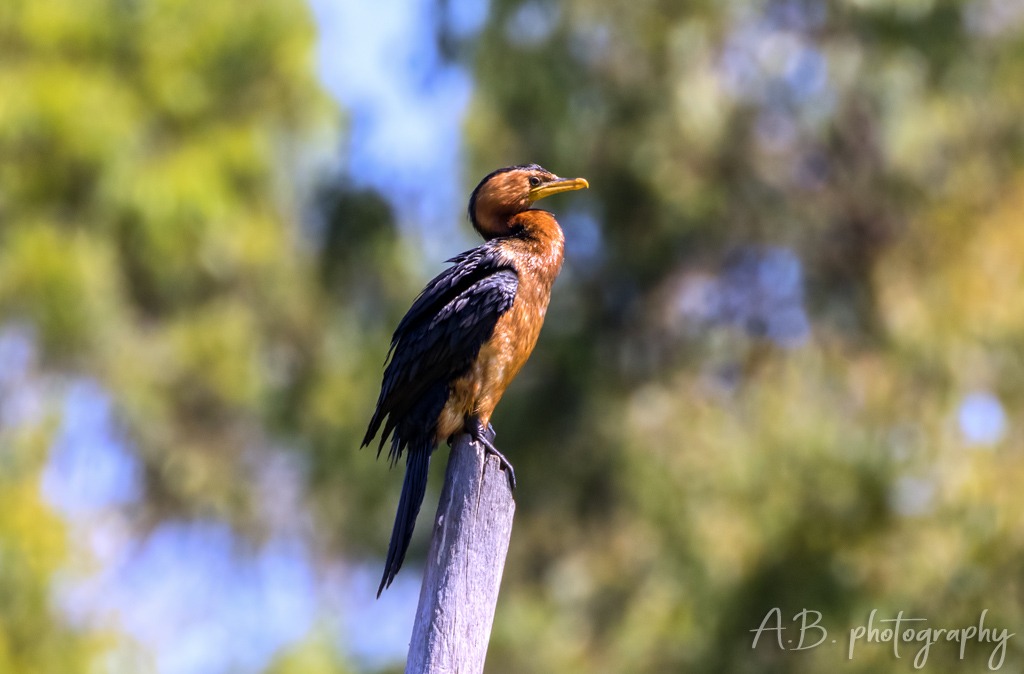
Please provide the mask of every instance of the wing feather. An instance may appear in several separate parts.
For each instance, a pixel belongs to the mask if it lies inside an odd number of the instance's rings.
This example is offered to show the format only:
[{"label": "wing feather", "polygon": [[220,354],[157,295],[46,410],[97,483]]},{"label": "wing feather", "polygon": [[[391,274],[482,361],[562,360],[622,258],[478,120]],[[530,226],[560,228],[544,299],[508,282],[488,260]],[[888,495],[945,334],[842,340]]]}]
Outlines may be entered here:
[{"label": "wing feather", "polygon": [[391,433],[397,431],[390,453],[392,461],[398,460],[403,447],[413,438],[403,437],[403,420],[414,422],[407,425],[433,434],[438,415],[447,397],[449,384],[469,370],[481,347],[491,336],[499,317],[512,307],[518,287],[518,276],[492,245],[488,243],[450,259],[454,264],[429,282],[399,324],[393,337],[376,409],[363,442],[364,446],[370,443],[384,422],[380,443],[381,449]]}]

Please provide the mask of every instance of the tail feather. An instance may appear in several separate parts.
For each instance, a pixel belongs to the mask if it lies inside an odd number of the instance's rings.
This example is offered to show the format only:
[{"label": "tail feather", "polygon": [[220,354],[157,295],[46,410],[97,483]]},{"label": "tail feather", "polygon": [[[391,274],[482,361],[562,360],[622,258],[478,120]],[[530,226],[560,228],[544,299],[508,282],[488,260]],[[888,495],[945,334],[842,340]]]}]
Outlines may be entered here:
[{"label": "tail feather", "polygon": [[406,470],[399,503],[381,582],[377,593],[378,599],[386,587],[390,586],[403,563],[413,532],[417,516],[424,498],[427,482],[431,448],[429,443],[419,444],[410,446],[407,450]]}]

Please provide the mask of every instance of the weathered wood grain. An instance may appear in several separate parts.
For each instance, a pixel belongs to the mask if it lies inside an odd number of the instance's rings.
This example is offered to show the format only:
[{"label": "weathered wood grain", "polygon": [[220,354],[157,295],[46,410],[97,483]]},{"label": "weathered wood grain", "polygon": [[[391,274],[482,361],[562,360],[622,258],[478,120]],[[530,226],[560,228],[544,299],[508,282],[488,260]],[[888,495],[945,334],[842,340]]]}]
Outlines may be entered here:
[{"label": "weathered wood grain", "polygon": [[495,456],[485,456],[483,448],[463,434],[457,440],[451,451],[439,505],[434,521],[432,539],[406,666],[406,674],[480,673],[483,669],[510,537],[515,507],[507,476]]}]

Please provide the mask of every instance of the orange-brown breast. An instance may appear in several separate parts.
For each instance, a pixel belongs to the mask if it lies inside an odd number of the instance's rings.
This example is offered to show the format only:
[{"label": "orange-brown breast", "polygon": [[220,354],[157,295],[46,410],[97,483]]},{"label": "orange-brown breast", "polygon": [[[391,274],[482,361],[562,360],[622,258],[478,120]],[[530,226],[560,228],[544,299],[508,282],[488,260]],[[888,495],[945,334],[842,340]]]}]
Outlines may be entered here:
[{"label": "orange-brown breast", "polygon": [[443,440],[461,431],[467,416],[476,416],[485,427],[508,386],[524,365],[535,347],[546,315],[553,283],[561,268],[564,252],[564,237],[553,216],[548,212],[531,210],[520,214],[515,218],[529,221],[523,236],[508,239],[502,250],[518,274],[518,288],[512,307],[499,318],[491,338],[482,345],[480,352],[467,374],[453,383],[449,399],[439,419],[437,433],[438,441]]}]

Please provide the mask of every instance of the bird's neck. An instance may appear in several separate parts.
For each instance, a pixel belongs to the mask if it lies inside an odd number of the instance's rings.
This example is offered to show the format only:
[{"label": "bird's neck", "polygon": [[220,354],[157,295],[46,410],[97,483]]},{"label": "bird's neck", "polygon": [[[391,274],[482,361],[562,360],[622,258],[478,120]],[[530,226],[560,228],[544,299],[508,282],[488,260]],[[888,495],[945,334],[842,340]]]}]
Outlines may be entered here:
[{"label": "bird's neck", "polygon": [[509,219],[508,224],[512,233],[506,240],[508,249],[514,252],[521,262],[529,262],[528,266],[544,277],[549,277],[552,282],[560,270],[564,257],[564,233],[551,213],[541,210],[528,210],[516,214]]},{"label": "bird's neck", "polygon": [[513,234],[515,227],[512,222],[516,214],[505,211],[497,207],[478,205],[472,213],[472,224],[479,234],[486,240],[504,237]]}]

